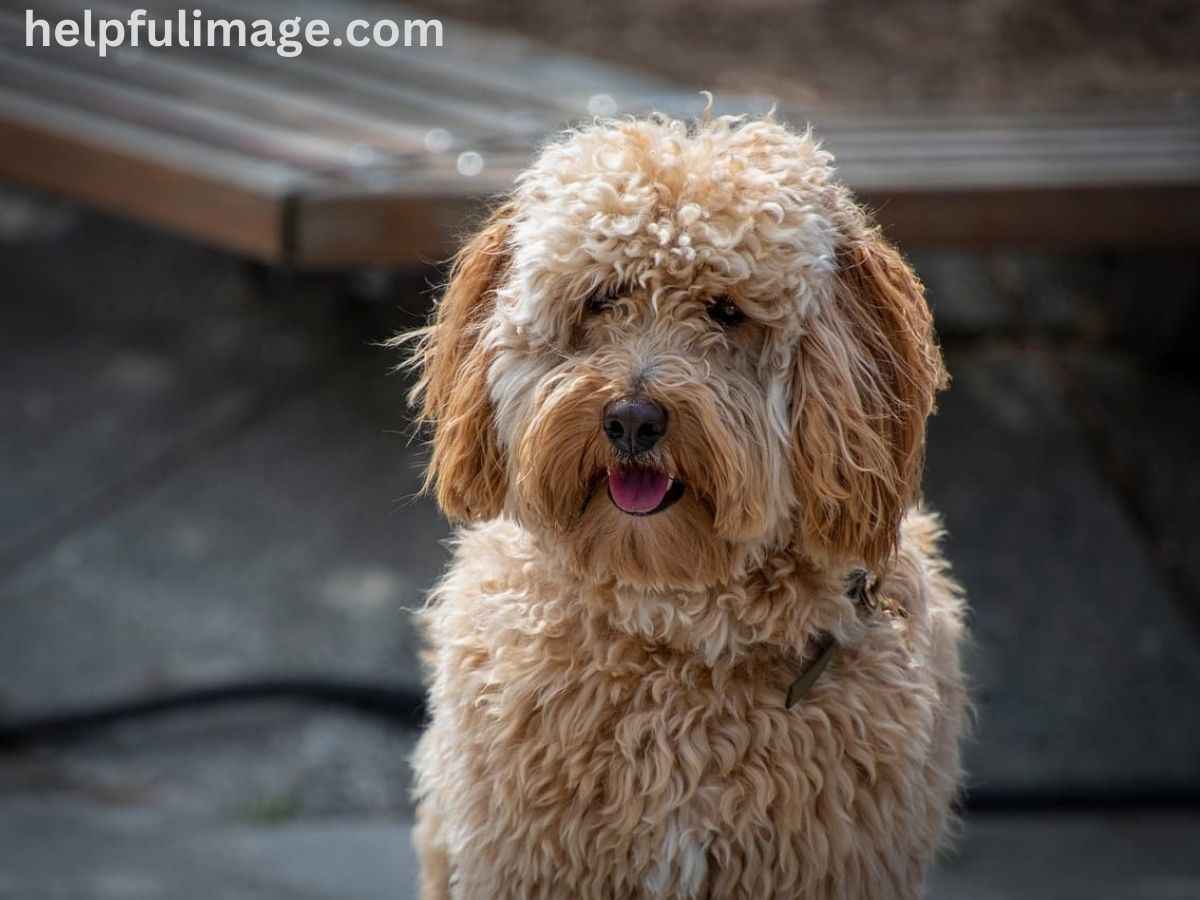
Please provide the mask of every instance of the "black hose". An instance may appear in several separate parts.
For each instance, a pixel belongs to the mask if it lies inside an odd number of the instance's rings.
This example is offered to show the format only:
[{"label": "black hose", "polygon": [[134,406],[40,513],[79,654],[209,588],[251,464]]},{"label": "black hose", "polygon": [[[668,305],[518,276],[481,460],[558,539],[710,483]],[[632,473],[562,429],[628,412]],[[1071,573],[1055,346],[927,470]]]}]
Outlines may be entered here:
[{"label": "black hose", "polygon": [[1096,813],[1200,811],[1200,785],[1143,782],[1123,785],[1085,784],[1009,789],[991,787],[968,790],[960,808],[970,814],[984,813],[1002,815]]},{"label": "black hose", "polygon": [[89,736],[96,731],[125,721],[142,719],[168,713],[212,706],[272,700],[295,700],[348,708],[411,728],[420,728],[425,720],[424,697],[411,689],[364,682],[313,677],[280,677],[227,683],[155,694],[8,720],[0,717],[0,748],[12,749],[39,743],[71,741]]},{"label": "black hose", "polygon": [[[96,731],[127,721],[212,706],[273,700],[301,701],[346,708],[410,729],[420,729],[427,720],[423,694],[410,689],[367,682],[316,677],[280,677],[233,682],[151,695],[10,720],[0,719],[0,749],[12,750],[43,743],[61,743],[92,736]],[[1022,790],[983,786],[968,790],[958,806],[965,813],[1015,814],[1155,810],[1200,810],[1200,786],[1143,783],[1123,785],[1070,785]]]}]

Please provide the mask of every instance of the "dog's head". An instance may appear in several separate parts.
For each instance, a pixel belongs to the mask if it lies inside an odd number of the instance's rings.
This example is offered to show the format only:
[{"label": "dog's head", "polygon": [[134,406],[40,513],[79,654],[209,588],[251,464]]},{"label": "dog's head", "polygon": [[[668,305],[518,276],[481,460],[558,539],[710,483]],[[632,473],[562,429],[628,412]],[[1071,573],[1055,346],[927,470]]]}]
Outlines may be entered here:
[{"label": "dog's head", "polygon": [[816,559],[879,562],[894,549],[900,517],[919,489],[926,417],[945,377],[920,284],[895,249],[885,242],[834,176],[830,157],[811,140],[771,120],[713,119],[692,125],[655,118],[601,123],[572,132],[546,148],[478,234],[459,252],[433,324],[422,333],[416,398],[435,430],[428,477],[446,514],[461,522],[509,515],[537,534],[548,535],[581,573],[650,585],[712,585],[729,577],[764,549],[794,540]]}]

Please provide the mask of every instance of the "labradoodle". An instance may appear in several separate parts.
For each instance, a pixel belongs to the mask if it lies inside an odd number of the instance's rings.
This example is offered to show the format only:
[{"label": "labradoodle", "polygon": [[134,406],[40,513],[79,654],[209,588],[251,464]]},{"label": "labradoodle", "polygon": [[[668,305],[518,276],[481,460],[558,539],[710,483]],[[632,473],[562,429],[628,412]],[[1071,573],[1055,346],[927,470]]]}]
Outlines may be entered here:
[{"label": "labradoodle", "polygon": [[416,754],[417,842],[425,898],[915,898],[953,818],[967,701],[959,659],[964,602],[939,552],[939,521],[918,505],[926,420],[946,377],[920,282],[836,176],[831,157],[811,138],[768,118],[706,117],[691,124],[660,116],[588,124],[549,144],[458,256],[431,325],[416,334],[414,401],[432,432],[428,484],[447,516],[462,524],[451,566],[420,615],[428,641],[430,723]]}]

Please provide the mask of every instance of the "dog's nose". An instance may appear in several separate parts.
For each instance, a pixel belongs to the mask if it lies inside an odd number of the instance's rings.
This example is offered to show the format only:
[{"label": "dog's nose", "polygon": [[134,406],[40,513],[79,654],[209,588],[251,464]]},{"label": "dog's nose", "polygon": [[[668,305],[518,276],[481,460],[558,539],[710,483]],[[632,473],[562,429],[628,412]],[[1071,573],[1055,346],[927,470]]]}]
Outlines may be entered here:
[{"label": "dog's nose", "polygon": [[605,408],[603,418],[603,429],[610,442],[622,453],[634,455],[648,451],[655,446],[667,431],[667,414],[665,409],[654,401],[643,399],[622,399],[609,403]]}]

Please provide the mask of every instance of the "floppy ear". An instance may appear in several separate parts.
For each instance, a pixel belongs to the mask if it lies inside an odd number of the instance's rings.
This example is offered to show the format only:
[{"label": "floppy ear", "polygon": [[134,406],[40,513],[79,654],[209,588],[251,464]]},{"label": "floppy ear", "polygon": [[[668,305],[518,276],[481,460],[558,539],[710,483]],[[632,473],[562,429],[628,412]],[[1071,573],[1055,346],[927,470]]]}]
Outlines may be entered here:
[{"label": "floppy ear", "polygon": [[421,373],[409,399],[420,407],[420,421],[433,424],[432,455],[425,475],[425,489],[434,488],[440,508],[452,520],[467,521],[495,518],[502,509],[506,486],[504,457],[493,426],[487,378],[491,355],[482,342],[483,330],[494,307],[494,292],[508,262],[507,242],[512,210],[507,204],[496,210],[481,230],[456,254],[446,289],[435,310],[433,323],[421,331],[413,361]]},{"label": "floppy ear", "polygon": [[895,248],[882,239],[877,230],[869,230],[850,240],[838,254],[839,270],[832,303],[817,309],[800,343],[795,384],[794,435],[796,487],[804,530],[829,555],[878,565],[895,549],[900,520],[919,493],[924,454],[925,422],[934,405],[934,395],[947,381],[921,284]]}]

